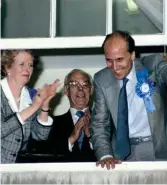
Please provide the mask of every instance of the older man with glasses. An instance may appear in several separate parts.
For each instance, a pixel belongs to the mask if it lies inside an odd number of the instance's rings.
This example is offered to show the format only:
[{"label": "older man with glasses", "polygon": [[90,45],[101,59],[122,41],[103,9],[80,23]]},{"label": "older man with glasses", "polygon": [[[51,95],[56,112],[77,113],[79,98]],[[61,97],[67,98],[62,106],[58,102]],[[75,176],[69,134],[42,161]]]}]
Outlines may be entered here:
[{"label": "older man with glasses", "polygon": [[89,128],[90,120],[90,101],[93,91],[92,79],[90,75],[84,71],[79,69],[75,69],[69,72],[65,78],[64,85],[64,94],[69,98],[70,108],[68,112],[62,115],[53,117],[54,121],[53,126],[50,133],[49,142],[49,147],[54,154],[65,156],[66,161],[74,161],[83,162],[96,161],[92,146]]}]

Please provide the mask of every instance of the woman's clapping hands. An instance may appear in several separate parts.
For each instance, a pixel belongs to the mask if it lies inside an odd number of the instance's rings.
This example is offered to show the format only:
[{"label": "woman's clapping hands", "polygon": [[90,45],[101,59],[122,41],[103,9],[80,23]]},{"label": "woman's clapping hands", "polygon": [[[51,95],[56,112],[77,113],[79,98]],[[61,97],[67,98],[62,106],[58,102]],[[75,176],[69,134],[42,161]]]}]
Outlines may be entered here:
[{"label": "woman's clapping hands", "polygon": [[45,84],[42,88],[38,89],[37,93],[33,101],[33,105],[39,108],[46,109],[50,108],[49,107],[50,100],[56,95],[56,92],[58,88],[60,85],[60,80],[56,79],[58,80],[56,80],[51,84]]}]

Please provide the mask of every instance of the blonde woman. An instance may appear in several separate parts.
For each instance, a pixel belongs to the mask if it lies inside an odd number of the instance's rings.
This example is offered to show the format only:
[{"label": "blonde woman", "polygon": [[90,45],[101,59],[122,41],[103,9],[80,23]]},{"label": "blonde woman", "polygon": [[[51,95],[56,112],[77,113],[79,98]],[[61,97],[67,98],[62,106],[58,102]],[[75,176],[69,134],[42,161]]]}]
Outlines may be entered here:
[{"label": "blonde woman", "polygon": [[0,82],[1,88],[1,163],[13,163],[17,162],[17,158],[19,157],[19,153],[26,151],[28,143],[30,136],[36,140],[45,140],[47,139],[53,120],[48,116],[49,108],[49,103],[51,99],[55,96],[57,88],[59,85],[59,80],[57,80],[52,84],[46,85],[42,88],[37,91],[28,88],[26,85],[29,81],[33,72],[34,60],[31,51],[27,50],[4,50],[1,55],[1,74],[5,76]]}]

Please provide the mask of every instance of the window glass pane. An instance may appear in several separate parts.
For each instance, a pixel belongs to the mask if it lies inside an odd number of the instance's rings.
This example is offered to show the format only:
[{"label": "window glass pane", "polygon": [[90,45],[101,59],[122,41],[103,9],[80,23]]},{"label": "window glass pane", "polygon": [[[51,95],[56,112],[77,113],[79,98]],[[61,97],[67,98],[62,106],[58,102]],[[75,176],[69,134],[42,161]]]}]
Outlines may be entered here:
[{"label": "window glass pane", "polygon": [[20,37],[18,38],[25,37],[49,37],[49,32],[50,12],[50,0],[3,0],[2,3],[2,23],[1,21],[2,27],[2,37],[7,38],[15,38]]},{"label": "window glass pane", "polygon": [[106,0],[57,0],[57,17],[58,15],[57,22],[57,36],[84,36],[101,35],[105,35],[106,33]]},{"label": "window glass pane", "polygon": [[162,33],[163,31],[163,0],[113,0],[113,30],[121,29],[122,30],[126,30],[130,32],[132,34],[151,34]]}]

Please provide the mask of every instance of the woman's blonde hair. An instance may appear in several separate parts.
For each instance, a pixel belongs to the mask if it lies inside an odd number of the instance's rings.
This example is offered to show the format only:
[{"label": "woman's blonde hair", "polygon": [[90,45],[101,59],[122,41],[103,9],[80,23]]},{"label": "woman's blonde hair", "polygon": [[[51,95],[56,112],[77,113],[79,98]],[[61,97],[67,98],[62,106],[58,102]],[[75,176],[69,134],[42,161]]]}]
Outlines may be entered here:
[{"label": "woman's blonde hair", "polygon": [[26,49],[28,50],[24,49],[22,50],[5,50],[1,51],[1,79],[7,76],[7,74],[6,69],[11,67],[12,63],[14,62],[14,58],[20,53],[18,52],[26,52],[30,54],[33,58],[34,59],[32,52],[33,51]]}]

